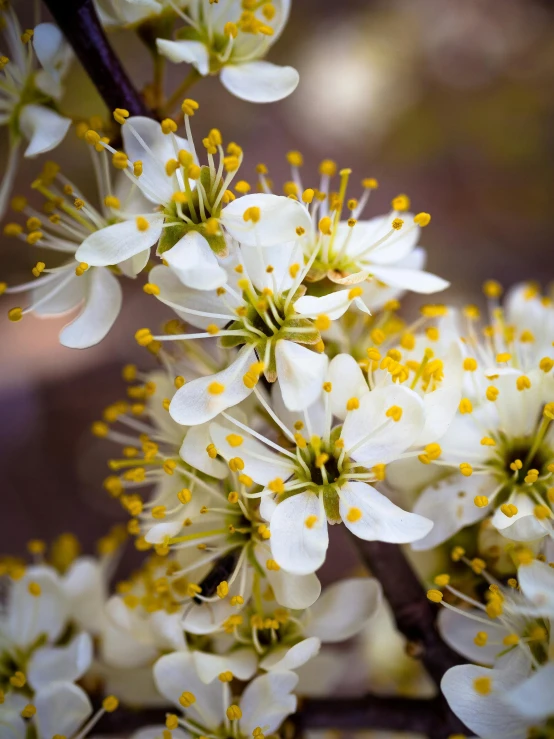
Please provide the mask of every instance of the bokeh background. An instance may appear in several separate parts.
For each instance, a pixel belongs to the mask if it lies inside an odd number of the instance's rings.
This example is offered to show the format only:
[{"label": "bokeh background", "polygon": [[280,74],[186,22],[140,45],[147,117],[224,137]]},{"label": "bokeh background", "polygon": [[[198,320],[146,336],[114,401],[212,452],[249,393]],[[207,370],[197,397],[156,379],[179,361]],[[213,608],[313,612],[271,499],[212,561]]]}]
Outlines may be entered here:
[{"label": "bokeh background", "polygon": [[[550,3],[531,0],[340,0],[293,0],[290,22],[269,58],[299,69],[301,85],[287,101],[261,107],[232,98],[214,77],[201,82],[192,94],[202,106],[193,121],[198,138],[215,126],[246,149],[244,177],[253,181],[256,163],[265,162],[275,183],[289,179],[285,153],[294,148],[304,153],[304,185],[316,184],[317,164],[326,157],[353,169],[353,184],[368,176],[378,178],[381,187],[373,194],[368,215],[385,212],[396,193],[409,193],[415,209],[432,212],[432,224],[422,233],[430,270],[450,279],[454,286],[440,298],[453,303],[480,302],[481,283],[494,276],[507,286],[523,278],[548,284],[552,272],[554,113],[554,9]],[[29,316],[16,325],[4,318],[13,301],[4,296],[0,328],[0,553],[23,553],[30,537],[49,539],[69,529],[79,535],[85,550],[92,551],[96,540],[126,515],[101,487],[111,446],[90,436],[89,428],[104,407],[125,394],[120,368],[129,361],[148,369],[153,359],[133,341],[133,331],[145,325],[154,326],[168,315],[161,304],[143,294],[139,285],[127,282],[124,309],[112,333],[99,347],[75,352],[59,346],[56,336],[64,320],[42,321]],[[53,156],[68,177],[94,198],[88,147],[71,133]],[[78,117],[109,114],[76,62],[69,76],[63,109]],[[18,241],[1,238],[0,279],[13,284],[27,279],[41,254]],[[135,83],[142,88],[150,79],[150,61],[147,51],[130,31],[109,34]],[[24,195],[43,162],[24,162],[15,192]],[[168,66],[167,91],[180,83],[187,67]],[[16,3],[25,25],[33,25],[32,0]],[[353,557],[346,540],[339,542],[343,565],[352,565]],[[422,302],[416,297],[405,302],[408,312]]]}]

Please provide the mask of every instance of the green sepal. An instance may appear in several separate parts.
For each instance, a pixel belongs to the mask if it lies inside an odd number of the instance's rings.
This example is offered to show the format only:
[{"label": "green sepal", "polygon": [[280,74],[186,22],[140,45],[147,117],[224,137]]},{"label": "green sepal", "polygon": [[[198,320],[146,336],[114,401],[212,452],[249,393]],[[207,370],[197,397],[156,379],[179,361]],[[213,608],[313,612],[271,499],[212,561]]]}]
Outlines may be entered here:
[{"label": "green sepal", "polygon": [[325,512],[328,520],[337,523],[341,521],[341,518],[339,510],[339,497],[334,486],[323,486],[323,491],[322,493]]},{"label": "green sepal", "polygon": [[[320,333],[311,320],[303,317],[288,318],[279,331],[278,338],[292,341],[296,343],[307,344],[317,344],[321,339]],[[299,333],[297,329],[311,329],[308,331],[303,331]]]}]

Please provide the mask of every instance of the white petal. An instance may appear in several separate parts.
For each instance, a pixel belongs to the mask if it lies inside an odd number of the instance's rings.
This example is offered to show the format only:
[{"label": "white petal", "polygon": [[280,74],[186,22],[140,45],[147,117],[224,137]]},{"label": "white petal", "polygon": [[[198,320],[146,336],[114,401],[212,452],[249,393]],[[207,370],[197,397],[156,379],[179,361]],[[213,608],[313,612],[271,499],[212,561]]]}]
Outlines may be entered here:
[{"label": "white petal", "polygon": [[226,65],[221,72],[221,81],[228,91],[241,99],[252,102],[263,103],[275,102],[284,98],[291,94],[297,87],[299,80],[298,72],[292,67],[276,65],[265,61],[255,61],[236,65]]},{"label": "white petal", "polygon": [[[433,525],[432,521],[417,514],[406,512],[397,506],[371,486],[360,482],[350,482],[341,489],[339,505],[340,514],[344,524],[357,536],[365,540],[375,540],[393,543],[406,543],[416,541],[426,535],[431,529]],[[352,522],[347,518],[352,508],[358,509],[362,514],[358,520]]]},{"label": "white petal", "polygon": [[38,60],[43,68],[49,71],[55,69],[59,56],[60,48],[64,43],[64,38],[58,27],[52,23],[39,23],[34,29],[32,43]]},{"label": "white petal", "polygon": [[129,631],[115,627],[109,621],[102,631],[101,650],[102,659],[109,667],[122,668],[129,674],[129,670],[134,670],[152,662],[159,654],[158,648],[151,644],[143,644],[135,638]]},{"label": "white petal", "polygon": [[20,138],[16,141],[9,144],[8,157],[3,169],[0,187],[0,219],[3,219],[17,173],[19,164],[20,154]]},{"label": "white petal", "polygon": [[[163,302],[167,301],[182,306],[182,310],[171,306],[175,313],[190,325],[202,328],[214,324],[221,328],[231,321],[233,316],[229,316],[229,310],[221,300],[216,291],[195,290],[184,286],[171,269],[163,265],[157,265],[149,272],[149,281],[159,287],[160,291],[158,298]],[[225,295],[227,303],[234,307],[240,302],[229,293]],[[222,315],[223,318],[208,316],[197,315],[198,311]]]},{"label": "white petal", "polygon": [[31,658],[26,672],[29,683],[35,691],[54,681],[62,681],[73,682],[82,677],[91,664],[92,658],[92,641],[88,633],[81,633],[66,646],[58,647],[45,647],[36,651]]},{"label": "white petal", "polygon": [[106,577],[98,560],[92,557],[79,557],[70,567],[63,579],[63,588],[68,598],[71,617],[83,628],[93,633],[98,633],[102,626],[104,618],[104,605],[107,598]]},{"label": "white petal", "polygon": [[[311,230],[311,218],[305,207],[297,201],[287,197],[263,193],[255,193],[236,198],[223,209],[221,216],[221,221],[225,228],[233,238],[245,245],[267,247],[297,240],[296,228],[301,227],[306,231]],[[256,223],[244,220],[244,214],[246,210],[253,207],[260,208],[260,220]]]},{"label": "white petal", "polygon": [[135,218],[109,226],[94,232],[84,240],[77,250],[75,257],[78,262],[84,262],[93,266],[102,266],[115,265],[148,249],[157,242],[161,235],[164,218],[163,214],[144,214],[140,216],[148,222],[149,226],[145,231],[138,230]]},{"label": "white petal", "polygon": [[42,285],[40,278],[32,290],[32,303],[36,302],[55,290],[57,285],[62,282],[66,283],[63,287],[55,292],[51,298],[47,298],[33,311],[37,316],[46,317],[58,315],[65,313],[75,308],[84,300],[87,290],[87,281],[81,278],[76,275],[67,282],[67,273],[62,272],[58,277]]},{"label": "white petal", "polygon": [[[169,410],[172,418],[178,423],[191,426],[207,422],[228,408],[236,405],[250,395],[252,390],[244,384],[243,378],[249,367],[256,359],[254,350],[250,346],[246,346],[239,353],[234,362],[225,369],[213,375],[196,379],[187,383],[177,391],[171,402]],[[212,394],[208,391],[213,382],[225,387],[221,394]]]},{"label": "white petal", "polygon": [[[8,620],[5,628],[9,635],[10,640],[16,645],[23,648],[30,646],[42,634],[46,634],[50,642],[54,642],[60,635],[65,626],[68,613],[68,604],[58,576],[54,570],[45,566],[28,567],[25,575],[13,584],[9,593],[8,612]],[[29,593],[28,588],[31,581],[40,585],[41,593],[40,597],[34,597]]]},{"label": "white petal", "polygon": [[296,697],[290,693],[295,687],[298,681],[298,676],[291,672],[274,672],[258,677],[247,686],[240,700],[240,706],[242,713],[239,726],[241,735],[250,736],[256,727],[263,727],[264,733],[269,734],[274,732],[278,729],[285,718],[296,710]]},{"label": "white petal", "polygon": [[367,382],[359,365],[351,355],[347,354],[338,354],[330,361],[327,378],[332,383],[332,389],[330,395],[330,399],[332,414],[343,420],[344,420],[347,414],[346,404],[349,399],[353,397],[360,399],[364,395],[368,394],[369,390]]},{"label": "white petal", "polygon": [[198,675],[192,654],[176,652],[160,657],[153,666],[154,677],[158,690],[169,700],[180,708],[179,699],[183,692],[190,692],[196,697],[196,702],[187,709],[187,715],[213,731],[222,723],[223,717],[222,694],[220,681],[216,680],[210,684],[205,684]]},{"label": "white petal", "polygon": [[313,637],[308,637],[297,644],[287,649],[286,647],[269,653],[269,655],[261,661],[260,666],[263,670],[273,671],[294,670],[301,666],[317,655],[320,649],[321,644],[320,639]]},{"label": "white petal", "polygon": [[118,267],[125,276],[134,279],[146,266],[150,258],[151,252],[150,248],[148,248],[143,251],[118,263]]},{"label": "white petal", "polygon": [[547,564],[537,560],[533,560],[529,565],[521,565],[518,570],[518,581],[520,588],[526,599],[532,603],[538,613],[545,616],[554,617],[554,569]]},{"label": "white petal", "polygon": [[514,495],[509,501],[517,507],[518,511],[513,517],[508,517],[503,514],[500,508],[497,508],[492,518],[492,524],[505,537],[512,540],[526,542],[535,540],[543,537],[547,535],[548,531],[534,515],[535,502],[525,493]]},{"label": "white petal", "polygon": [[208,475],[221,479],[227,476],[228,472],[227,465],[218,459],[212,459],[208,454],[206,450],[212,441],[210,434],[210,424],[199,424],[201,425],[191,427],[187,432],[180,449],[179,454],[182,459],[193,467]]},{"label": "white petal", "polygon": [[[265,288],[269,288],[276,292],[282,292],[290,288],[293,282],[293,278],[289,270],[291,265],[296,263],[303,264],[303,258],[301,246],[297,243],[291,242],[272,246],[267,246],[262,249],[251,247],[241,249],[240,255],[248,276],[256,288],[261,291]],[[271,273],[266,270],[268,266],[272,267]]]},{"label": "white petal", "polygon": [[497,486],[496,480],[488,476],[474,475],[466,477],[457,472],[441,480],[425,489],[413,507],[413,511],[434,521],[434,527],[426,537],[413,544],[414,550],[425,550],[433,548],[447,540],[458,531],[484,518],[490,512],[490,506],[480,508],[474,504],[474,500],[477,495],[490,495]]},{"label": "white petal", "polygon": [[449,282],[433,274],[422,271],[389,267],[377,266],[371,265],[371,272],[376,278],[390,286],[410,290],[414,292],[425,294],[429,294],[441,291],[450,286]]},{"label": "white petal", "polygon": [[[499,654],[507,649],[502,642],[503,638],[509,634],[509,630],[497,621],[490,620],[489,624],[477,622],[468,616],[477,615],[483,619],[483,612],[478,609],[469,610],[467,616],[443,607],[439,613],[438,624],[441,635],[449,646],[469,661],[489,666],[493,666]],[[488,636],[487,643],[481,647],[476,645],[474,640],[477,632],[485,632]]]},{"label": "white petal", "polygon": [[199,677],[206,685],[212,682],[223,672],[231,671],[236,678],[242,680],[249,680],[256,673],[258,660],[257,655],[253,648],[241,648],[226,654],[221,655],[195,651],[192,652],[195,667]]},{"label": "white petal", "polygon": [[[349,298],[350,290],[339,290],[320,297],[304,296],[298,299],[294,304],[295,311],[304,316],[314,318],[321,314],[325,314],[332,320],[336,320],[342,316],[348,309],[353,299]],[[362,301],[358,299],[354,302],[362,311],[369,314],[369,310]]]},{"label": "white petal", "polygon": [[183,651],[187,651],[187,645],[182,625],[182,618],[180,612],[172,613],[168,613],[162,609],[151,614],[149,619],[153,638],[155,644],[160,650]]},{"label": "white petal", "polygon": [[[293,574],[281,569],[277,571],[264,568],[269,555],[265,545],[257,544],[254,551],[256,558],[265,571],[268,580],[278,604],[286,608],[295,609],[306,609],[316,602],[321,592],[321,585],[317,576],[313,573],[302,575]],[[270,496],[262,498],[263,503],[268,500]]]},{"label": "white petal", "polygon": [[34,697],[33,703],[36,708],[36,719],[41,737],[52,737],[56,734],[71,736],[82,724],[92,712],[92,706],[86,694],[80,687],[68,682],[54,682],[39,690]]},{"label": "white petal", "polygon": [[175,63],[179,63],[183,62],[192,64],[203,77],[209,73],[209,54],[205,45],[198,41],[192,41],[182,40],[174,41],[158,38],[156,42],[157,49],[160,54]]},{"label": "white petal", "polygon": [[206,239],[199,232],[191,231],[184,236],[170,249],[163,254],[165,261],[185,286],[199,290],[213,290],[223,285],[227,280],[227,274],[218,262]]},{"label": "white petal", "polygon": [[[390,235],[383,244],[361,257],[362,262],[368,264],[387,265],[399,262],[409,256],[417,244],[420,234],[420,229],[417,225],[412,228],[413,214],[406,213],[402,216],[408,226]],[[340,244],[348,235],[352,231],[347,248],[346,253],[354,258],[388,233],[391,229],[391,221],[390,214],[376,217],[366,221],[358,221],[353,229],[344,221],[340,223],[336,242]]]},{"label": "white petal", "polygon": [[230,616],[237,613],[237,606],[230,606],[230,599],[235,595],[241,595],[247,604],[252,592],[253,574],[250,566],[246,571],[246,581],[244,589],[241,589],[241,577],[237,577],[229,589],[229,597],[212,603],[200,605],[192,604],[188,607],[183,622],[183,626],[186,631],[193,634],[210,634],[220,629],[222,623]]},{"label": "white petal", "polygon": [[[410,446],[421,432],[424,424],[423,402],[414,392],[397,383],[377,388],[362,397],[358,408],[349,412],[344,423],[341,436],[344,440],[347,451],[363,440],[365,441],[350,454],[354,459],[369,467],[382,463],[387,464],[395,459]],[[402,414],[399,421],[387,420],[386,412],[393,406],[402,408]]]},{"label": "white petal", "polygon": [[512,709],[516,710],[521,716],[534,721],[547,720],[553,713],[554,662],[550,662],[540,667],[526,680],[510,690],[504,696],[506,704]]},{"label": "white petal", "polygon": [[52,110],[41,105],[29,104],[22,108],[19,118],[20,128],[29,142],[28,146],[23,155],[29,158],[53,149],[63,140],[71,124],[71,119],[62,116]]},{"label": "white petal", "polygon": [[[132,116],[122,128],[123,147],[131,162],[139,160],[143,162],[143,173],[138,180],[138,185],[149,201],[161,204],[168,203],[175,189],[173,176],[168,176],[165,170],[165,164],[169,159],[176,158],[173,143],[174,139],[179,150],[183,149],[189,150],[188,142],[179,136],[163,134],[159,123],[151,118],[139,116]],[[132,128],[148,148],[147,150],[132,132]]]},{"label": "white petal", "polygon": [[[527,722],[523,721],[514,710],[503,702],[502,694],[507,687],[511,687],[511,675],[509,671],[492,670],[474,665],[459,665],[448,670],[441,681],[441,689],[452,710],[472,732],[479,736],[489,739],[504,739],[508,737],[523,739],[527,736]],[[473,684],[476,678],[486,677],[492,679],[492,692],[487,695],[481,695],[475,691]]]},{"label": "white petal", "polygon": [[[278,505],[272,516],[270,525],[271,535],[270,543],[273,557],[282,568],[291,573],[302,575],[312,573],[323,564],[328,546],[329,541],[326,518],[322,503],[317,495],[310,493],[299,493],[283,500]],[[305,521],[313,516],[317,516],[317,521],[308,528]]]},{"label": "white petal", "polygon": [[301,345],[287,340],[279,340],[276,344],[275,354],[278,379],[285,405],[290,410],[302,410],[313,404],[321,393],[329,360],[325,354],[320,354]]},{"label": "white petal", "polygon": [[[248,435],[243,435],[239,427],[232,430],[213,422],[210,426],[211,438],[219,453],[227,462],[233,458],[238,457],[244,461],[244,473],[249,476],[258,484],[265,485],[276,478],[286,480],[291,474],[290,466],[283,457],[270,450],[266,445]],[[233,446],[228,442],[229,437],[235,444],[237,437],[243,438],[242,443],[238,446]],[[265,459],[257,459],[260,455]]]},{"label": "white petal", "polygon": [[327,587],[318,600],[306,613],[304,617],[304,632],[308,635],[316,636],[324,643],[339,642],[350,638],[364,628],[375,613],[381,602],[382,596],[381,588],[377,580],[370,578],[356,578],[343,580]]},{"label": "white petal", "polygon": [[87,280],[87,292],[84,306],[79,315],[60,332],[60,343],[64,346],[78,349],[87,348],[100,342],[108,333],[120,312],[122,301],[122,291],[118,279],[106,268],[93,268],[78,279]]}]

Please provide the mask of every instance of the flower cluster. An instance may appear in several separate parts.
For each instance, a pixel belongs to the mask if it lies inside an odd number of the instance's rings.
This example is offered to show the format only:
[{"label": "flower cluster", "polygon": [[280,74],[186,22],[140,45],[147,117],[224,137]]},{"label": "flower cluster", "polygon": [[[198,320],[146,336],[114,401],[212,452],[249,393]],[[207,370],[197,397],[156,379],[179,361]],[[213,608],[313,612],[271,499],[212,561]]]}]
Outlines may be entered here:
[{"label": "flower cluster", "polygon": [[[82,739],[119,704],[163,710],[161,724],[141,729],[135,738],[259,739],[285,731],[282,724],[297,710],[297,698],[323,689],[327,646],[356,637],[382,608],[382,584],[372,577],[347,577],[322,589],[317,573],[332,550],[331,525],[354,536],[353,542],[381,542],[435,552],[419,574],[428,581],[448,547],[452,552],[450,571],[437,574],[428,599],[444,607],[438,620],[443,640],[473,663],[447,670],[440,686],[453,712],[482,739],[553,736],[551,620],[554,616],[554,575],[551,567],[554,511],[554,306],[535,283],[515,285],[504,298],[496,280],[484,283],[487,311],[483,326],[479,307],[426,303],[412,322],[403,317],[400,301],[407,291],[429,297],[446,289],[450,283],[425,269],[426,253],[419,243],[432,215],[412,209],[407,194],[396,195],[384,215],[366,215],[377,180],[366,176],[355,186],[353,171],[325,158],[316,172],[305,172],[300,151],[287,152],[291,178],[276,188],[264,163],[245,171],[248,150],[213,128],[196,140],[192,130],[199,104],[186,93],[202,76],[219,74],[225,88],[246,101],[273,102],[294,92],[298,72],[262,60],[289,18],[288,0],[96,0],[103,25],[131,28],[150,44],[157,79],[144,91],[161,121],[115,108],[112,123],[97,117],[75,123],[78,142],[91,158],[89,180],[96,180],[96,195],[89,198],[90,182],[72,183],[54,160],[45,162],[28,195],[11,197],[12,220],[4,224],[4,234],[41,251],[29,282],[1,285],[14,324],[31,314],[42,318],[73,314],[59,335],[63,346],[82,350],[104,340],[120,314],[125,280],[168,309],[164,326],[135,326],[135,341],[145,349],[145,370],[124,366],[125,396],[114,400],[92,424],[93,442],[111,455],[104,491],[121,505],[128,520],[101,540],[98,558],[78,557],[74,540],[64,537],[49,552],[41,541],[31,542],[32,566],[10,558],[0,562],[0,734],[11,739]],[[21,137],[29,139],[26,157],[50,150],[60,142],[72,122],[56,111],[69,56],[59,31],[50,23],[22,33],[10,8],[2,10],[10,60],[3,57],[2,121],[9,126],[12,148],[0,200],[8,201]],[[191,64],[190,76],[163,102],[163,59]],[[128,537],[143,558],[135,571],[119,574],[119,548]]]}]

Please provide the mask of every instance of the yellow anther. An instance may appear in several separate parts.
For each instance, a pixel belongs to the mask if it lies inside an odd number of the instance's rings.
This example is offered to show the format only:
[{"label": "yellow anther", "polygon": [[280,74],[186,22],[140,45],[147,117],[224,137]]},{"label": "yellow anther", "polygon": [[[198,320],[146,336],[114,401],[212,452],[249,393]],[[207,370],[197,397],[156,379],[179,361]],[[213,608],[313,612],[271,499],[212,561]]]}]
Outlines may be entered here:
[{"label": "yellow anther", "polygon": [[392,221],[391,225],[394,230],[401,230],[404,224],[404,220],[400,218],[396,218]]},{"label": "yellow anther", "polygon": [[375,329],[371,330],[370,337],[375,344],[380,345],[385,341],[386,337],[385,332],[380,329]]},{"label": "yellow anther", "polygon": [[231,682],[233,679],[233,673],[230,671],[225,671],[221,673],[220,673],[218,677],[218,679],[222,682]]},{"label": "yellow anther", "polygon": [[20,224],[16,223],[9,223],[4,226],[3,231],[4,235],[11,237],[15,237],[23,233],[23,228]]},{"label": "yellow anther", "polygon": [[509,465],[511,470],[515,471],[519,471],[522,468],[523,464],[521,460],[520,459],[516,459]]},{"label": "yellow anther", "polygon": [[330,382],[324,382],[322,386],[323,391],[327,393],[330,393],[332,390],[332,383]]},{"label": "yellow anther", "polygon": [[539,367],[543,372],[547,373],[551,371],[554,367],[554,360],[548,357],[544,357],[540,360]]},{"label": "yellow anther", "polygon": [[261,211],[259,207],[253,206],[248,208],[244,211],[243,218],[245,222],[251,221],[253,223],[258,223],[261,217]]},{"label": "yellow anther", "polygon": [[144,232],[148,230],[150,227],[150,225],[148,221],[145,217],[141,216],[137,216],[136,220],[136,224],[137,228],[140,232]]},{"label": "yellow anther", "polygon": [[104,198],[104,204],[106,207],[118,209],[120,208],[120,201],[117,197],[109,195]]},{"label": "yellow anther", "polygon": [[430,223],[431,219],[431,214],[424,212],[419,212],[414,218],[414,223],[421,227],[426,227]]},{"label": "yellow anther", "polygon": [[285,492],[284,481],[280,478],[276,478],[271,481],[268,484],[269,489],[274,493],[281,494]]},{"label": "yellow anther", "polygon": [[228,465],[230,470],[234,472],[244,470],[245,464],[243,459],[239,457],[234,457],[229,460]]},{"label": "yellow anther", "polygon": [[474,691],[478,694],[484,696],[489,695],[492,689],[492,680],[488,677],[483,676],[474,679],[473,684]]},{"label": "yellow anther", "polygon": [[31,271],[32,271],[33,276],[37,277],[41,276],[40,275],[44,270],[46,266],[44,262],[40,261],[36,263],[36,264]]},{"label": "yellow anther", "polygon": [[277,562],[273,559],[268,559],[266,562],[266,566],[268,570],[273,571],[279,571],[280,567]]},{"label": "yellow anther", "polygon": [[349,411],[357,410],[359,407],[359,399],[356,397],[351,397],[351,398],[347,400],[346,406],[346,410]]},{"label": "yellow anther", "polygon": [[295,167],[299,167],[303,165],[303,158],[302,154],[298,151],[289,151],[286,156],[287,160],[290,165]]},{"label": "yellow anther", "polygon": [[235,491],[232,491],[228,494],[227,498],[229,502],[229,503],[234,504],[238,503],[239,497],[239,493]]},{"label": "yellow anther", "polygon": [[32,704],[27,704],[21,711],[20,713],[21,717],[25,719],[29,719],[33,717],[35,715],[36,711],[36,707]]},{"label": "yellow anther", "polygon": [[467,477],[471,476],[473,472],[473,468],[472,467],[469,463],[465,462],[464,462],[459,465],[459,467],[461,474]]},{"label": "yellow anther", "polygon": [[21,671],[17,671],[10,677],[9,681],[12,686],[17,689],[23,688],[26,684],[26,678],[25,674]]},{"label": "yellow anther", "polygon": [[472,372],[476,370],[478,366],[477,362],[474,358],[470,357],[468,357],[464,359],[463,365],[463,369],[466,371],[472,371]]},{"label": "yellow anther", "polygon": [[348,298],[349,300],[353,300],[363,295],[363,290],[362,288],[358,286],[358,287],[351,288],[348,293]]},{"label": "yellow anther", "polygon": [[324,452],[317,455],[316,456],[314,462],[315,466],[319,468],[323,467],[328,461],[330,456],[326,453]]},{"label": "yellow anther", "polygon": [[126,169],[128,165],[128,158],[125,152],[115,152],[112,157],[112,162],[113,166],[117,169],[122,170]]},{"label": "yellow anther", "polygon": [[76,276],[80,277],[81,276],[89,269],[89,265],[88,264],[84,262],[80,262],[76,268],[75,267],[75,272]]},{"label": "yellow anther", "polygon": [[474,503],[477,507],[481,508],[485,507],[489,504],[489,500],[487,496],[483,495],[479,495],[474,497]]},{"label": "yellow anther", "polygon": [[230,22],[225,23],[224,28],[224,35],[228,38],[236,38],[238,34],[238,28],[235,23],[228,21]]},{"label": "yellow anther", "polygon": [[36,230],[29,233],[26,238],[27,243],[31,245],[35,245],[36,244],[43,238],[44,234],[40,230]]},{"label": "yellow anther", "polygon": [[436,327],[429,327],[425,329],[425,331],[426,337],[431,341],[438,341],[440,337],[440,333],[438,328]]},{"label": "yellow anther", "polygon": [[143,171],[143,165],[142,161],[138,160],[133,163],[133,173],[135,177],[139,177],[142,175]]},{"label": "yellow anther", "polygon": [[481,631],[477,633],[474,639],[474,641],[475,645],[479,647],[484,647],[487,643],[488,639],[488,635],[485,631]]},{"label": "yellow anther", "polygon": [[231,704],[226,710],[226,714],[227,718],[231,721],[236,720],[240,720],[242,717],[242,713],[240,707],[235,704]]},{"label": "yellow anther", "polygon": [[184,708],[188,708],[196,702],[196,698],[194,694],[188,691],[184,691],[179,698],[180,705]]},{"label": "yellow anther", "polygon": [[144,328],[138,330],[135,334],[135,339],[140,346],[147,346],[154,340],[151,332],[148,328]]},{"label": "yellow anther", "polygon": [[533,512],[534,516],[539,520],[544,520],[549,518],[552,516],[552,512],[549,507],[543,504],[539,504],[534,507]]},{"label": "yellow anther", "polygon": [[307,204],[308,204],[312,203],[315,193],[313,189],[312,188],[308,188],[303,191],[302,196],[302,200]]},{"label": "yellow anther", "polygon": [[386,417],[391,418],[395,422],[399,422],[401,418],[403,413],[403,409],[399,406],[393,405],[385,413]]},{"label": "yellow anther", "polygon": [[474,558],[471,562],[471,567],[473,571],[477,574],[481,574],[486,568],[486,564],[483,559],[478,558]]},{"label": "yellow anther", "polygon": [[503,644],[506,646],[514,646],[518,644],[520,640],[519,636],[515,633],[511,633],[509,634],[503,638]]},{"label": "yellow anther", "polygon": [[207,390],[209,394],[214,395],[218,395],[222,394],[225,390],[225,385],[216,381],[212,381],[208,386]]},{"label": "yellow anther", "polygon": [[554,402],[550,402],[544,405],[543,412],[544,417],[550,420],[554,420]]},{"label": "yellow anther", "polygon": [[460,561],[463,556],[465,555],[465,551],[462,547],[458,546],[454,547],[451,553],[451,559],[455,562],[456,562]]},{"label": "yellow anther", "polygon": [[431,589],[427,591],[427,598],[431,601],[435,603],[439,603],[443,600],[443,596],[442,592],[436,589]]},{"label": "yellow anther", "polygon": [[207,333],[208,333],[213,336],[218,334],[220,330],[218,326],[215,324],[209,324],[206,328]]},{"label": "yellow anther", "polygon": [[176,132],[178,127],[175,121],[169,118],[165,118],[167,119],[162,120],[160,125],[162,132],[166,135]]},{"label": "yellow anther", "polygon": [[437,575],[434,579],[434,583],[438,586],[440,587],[444,587],[448,585],[450,581],[450,575],[445,573],[446,574],[441,574]]},{"label": "yellow anther", "polygon": [[103,709],[108,713],[112,713],[118,708],[119,704],[119,700],[113,695],[109,695],[103,700],[102,705]]},{"label": "yellow anther", "polygon": [[146,294],[151,295],[156,295],[156,296],[160,294],[160,288],[156,285],[153,283],[147,283],[143,285],[143,290]]},{"label": "yellow anther", "polygon": [[460,401],[459,406],[459,412],[462,414],[467,414],[472,413],[473,409],[473,407],[471,402],[468,398],[464,398]]},{"label": "yellow anther", "polygon": [[321,218],[318,225],[321,233],[325,235],[332,235],[332,221],[330,217],[326,216]]},{"label": "yellow anther", "polygon": [[113,116],[115,121],[120,125],[124,125],[126,121],[130,114],[128,110],[119,108],[116,108],[113,112]]},{"label": "yellow anther", "polygon": [[402,212],[409,210],[410,206],[410,198],[404,194],[400,194],[394,198],[391,202],[391,206],[393,210]]},{"label": "yellow anther", "polygon": [[241,436],[233,433],[234,434],[230,434],[226,437],[226,441],[230,444],[229,445],[233,447],[238,447],[242,445],[245,439]]},{"label": "yellow anther", "polygon": [[319,173],[323,175],[331,177],[335,175],[337,170],[337,166],[334,161],[329,159],[325,159],[320,163],[319,168]]},{"label": "yellow anther", "polygon": [[319,331],[323,331],[329,329],[331,325],[331,320],[328,315],[324,314],[320,314],[314,321],[314,325]]},{"label": "yellow anther", "polygon": [[496,446],[496,442],[493,438],[486,436],[485,436],[481,439],[480,444],[484,446]]},{"label": "yellow anther", "polygon": [[228,595],[229,591],[229,586],[227,581],[223,581],[218,584],[216,591],[217,595],[220,599],[224,598]]},{"label": "yellow anther", "polygon": [[167,714],[165,724],[167,729],[170,731],[177,729],[179,725],[179,719],[177,715],[173,714]]},{"label": "yellow anther", "polygon": [[354,523],[358,521],[362,518],[362,512],[359,508],[355,507],[350,507],[347,514],[346,518],[350,523]]},{"label": "yellow anther", "polygon": [[498,398],[499,392],[498,388],[497,388],[493,386],[489,386],[486,390],[486,398],[490,401],[494,401]]},{"label": "yellow anther", "polygon": [[13,322],[17,322],[21,320],[23,316],[23,312],[22,308],[18,307],[14,307],[8,311],[8,319]]},{"label": "yellow anther", "polygon": [[483,285],[483,292],[487,298],[497,298],[501,296],[503,289],[500,283],[495,280],[487,280]]}]

